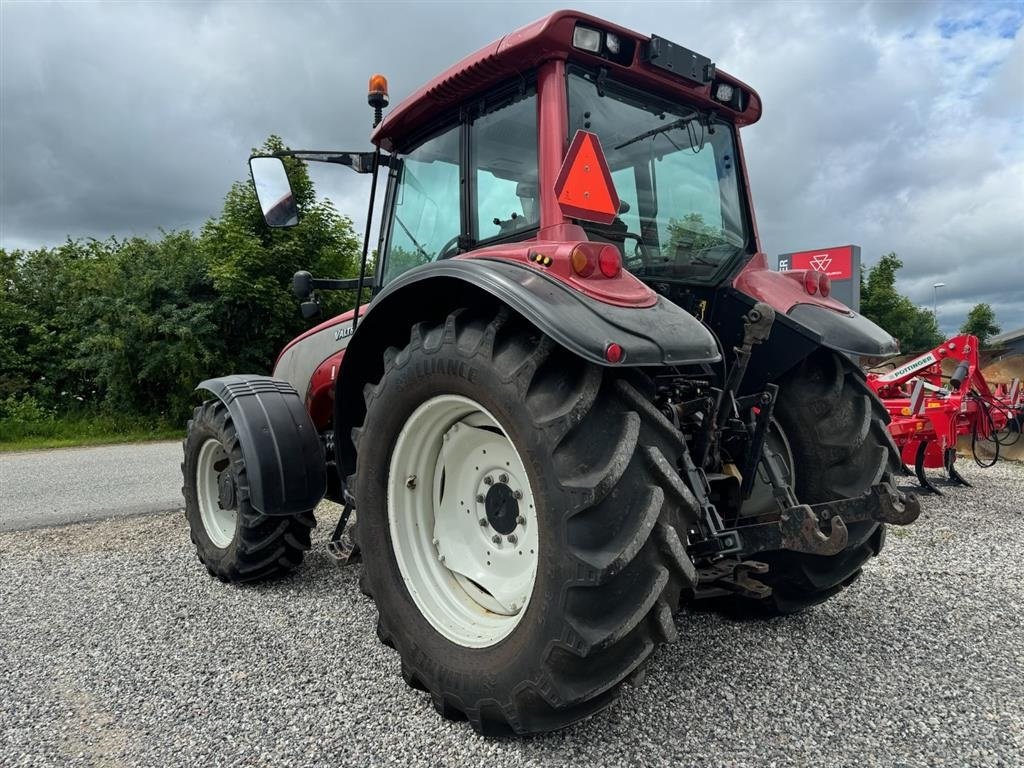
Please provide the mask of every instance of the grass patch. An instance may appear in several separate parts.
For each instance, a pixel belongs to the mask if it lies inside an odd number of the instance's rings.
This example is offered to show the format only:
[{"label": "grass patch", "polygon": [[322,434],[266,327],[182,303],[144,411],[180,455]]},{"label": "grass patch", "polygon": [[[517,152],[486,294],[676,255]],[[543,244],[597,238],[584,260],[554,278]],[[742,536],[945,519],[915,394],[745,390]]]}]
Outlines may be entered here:
[{"label": "grass patch", "polygon": [[8,416],[0,419],[0,452],[160,440],[180,438],[184,437],[184,426],[135,415],[115,415],[96,413],[84,413],[71,415],[55,415],[49,418],[27,420]]}]

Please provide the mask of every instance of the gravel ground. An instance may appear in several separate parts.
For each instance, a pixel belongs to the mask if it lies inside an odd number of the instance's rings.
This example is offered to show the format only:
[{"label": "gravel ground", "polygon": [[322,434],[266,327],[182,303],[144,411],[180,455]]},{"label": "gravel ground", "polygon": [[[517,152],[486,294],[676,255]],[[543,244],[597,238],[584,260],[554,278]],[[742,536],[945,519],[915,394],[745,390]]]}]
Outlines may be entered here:
[{"label": "gravel ground", "polygon": [[831,602],[800,616],[763,622],[736,622],[706,613],[680,613],[680,641],[658,652],[644,684],[627,690],[614,708],[563,732],[529,739],[484,739],[464,724],[441,721],[424,694],[408,689],[398,676],[398,657],[375,639],[375,606],[357,590],[358,566],[340,570],[323,552],[322,543],[338,512],[323,512],[318,546],[299,573],[275,583],[256,587],[232,587],[212,580],[195,560],[180,513],[0,534],[0,765],[443,765],[859,765],[1020,765],[1024,754],[1024,575],[1024,465],[1004,465],[983,472],[963,461],[963,473],[979,485],[927,501],[927,515],[910,528],[891,530],[886,550],[856,585]]}]

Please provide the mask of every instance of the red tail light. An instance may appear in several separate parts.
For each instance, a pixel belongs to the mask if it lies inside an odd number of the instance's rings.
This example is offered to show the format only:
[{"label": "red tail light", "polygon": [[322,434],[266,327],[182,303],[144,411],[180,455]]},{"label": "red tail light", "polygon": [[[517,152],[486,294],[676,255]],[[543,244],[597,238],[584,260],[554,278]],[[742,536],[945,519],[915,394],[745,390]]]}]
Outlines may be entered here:
[{"label": "red tail light", "polygon": [[570,260],[573,271],[578,277],[588,278],[594,276],[596,271],[606,278],[613,278],[619,275],[622,267],[621,256],[617,248],[611,244],[591,243],[581,243],[572,250]]},{"label": "red tail light", "polygon": [[818,292],[819,286],[819,281],[818,272],[814,270],[806,270],[804,274],[804,287],[807,293],[813,296]]},{"label": "red tail light", "polygon": [[825,273],[819,273],[820,276],[818,284],[819,292],[822,298],[827,298],[830,294],[832,285],[831,284],[831,278]]},{"label": "red tail light", "polygon": [[616,247],[609,245],[605,245],[601,250],[598,258],[599,268],[602,274],[607,278],[613,278],[618,276],[621,271],[622,265],[620,252]]}]

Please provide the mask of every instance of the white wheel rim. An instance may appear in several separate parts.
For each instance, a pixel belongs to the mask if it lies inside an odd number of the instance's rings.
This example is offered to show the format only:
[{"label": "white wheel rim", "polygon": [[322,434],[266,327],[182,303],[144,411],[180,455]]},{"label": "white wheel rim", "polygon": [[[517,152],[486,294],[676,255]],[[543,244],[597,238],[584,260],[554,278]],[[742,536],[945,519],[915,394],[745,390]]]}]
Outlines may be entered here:
[{"label": "white wheel rim", "polygon": [[469,398],[443,394],[421,404],[406,422],[397,439],[390,463],[388,485],[388,519],[394,555],[409,593],[423,616],[447,639],[464,647],[488,647],[506,637],[518,624],[525,612],[535,585],[539,548],[536,506],[525,465],[501,424],[484,408]]},{"label": "white wheel rim", "polygon": [[234,537],[237,520],[237,508],[225,509],[220,506],[219,483],[221,472],[230,472],[230,460],[221,443],[215,439],[208,439],[201,447],[197,463],[196,476],[197,497],[200,515],[206,534],[216,547],[224,549],[230,545]]}]

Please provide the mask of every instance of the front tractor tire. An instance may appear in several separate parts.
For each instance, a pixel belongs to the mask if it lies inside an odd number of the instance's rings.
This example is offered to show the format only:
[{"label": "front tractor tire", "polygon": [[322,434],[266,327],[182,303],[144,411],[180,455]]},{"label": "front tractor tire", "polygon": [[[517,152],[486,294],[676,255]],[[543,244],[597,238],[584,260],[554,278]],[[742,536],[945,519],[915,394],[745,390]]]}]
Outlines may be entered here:
[{"label": "front tractor tire", "polygon": [[[794,480],[794,490],[799,503],[812,504],[859,496],[881,480],[891,480],[900,463],[887,428],[888,414],[854,366],[834,352],[822,348],[782,380],[775,415],[783,436],[783,457]],[[885,526],[872,522],[850,524],[847,548],[834,556],[820,556],[783,550],[758,554],[754,559],[768,563],[769,573],[759,578],[774,589],[769,599],[755,601],[738,597],[736,608],[762,615],[791,614],[827,600],[859,578],[863,564],[881,551],[884,542]]]},{"label": "front tractor tire", "polygon": [[290,516],[266,516],[254,510],[250,503],[246,468],[238,436],[226,407],[217,399],[197,407],[188,425],[182,468],[184,484],[185,514],[198,557],[212,575],[225,582],[242,582],[259,580],[284,574],[300,564],[306,551],[310,550],[310,534],[316,523],[313,511]]},{"label": "front tractor tire", "polygon": [[402,675],[410,686],[428,691],[437,710],[448,719],[466,719],[482,734],[527,733],[557,729],[597,712],[614,701],[624,680],[637,680],[656,646],[677,636],[673,617],[683,585],[692,586],[694,573],[679,536],[696,517],[694,498],[674,474],[683,439],[626,378],[580,360],[507,311],[483,317],[461,309],[437,324],[415,324],[406,348],[387,350],[382,380],[365,388],[366,418],[353,435],[359,452],[354,485],[359,514],[358,537],[364,556],[362,587],[377,603],[379,639],[400,654]]}]

